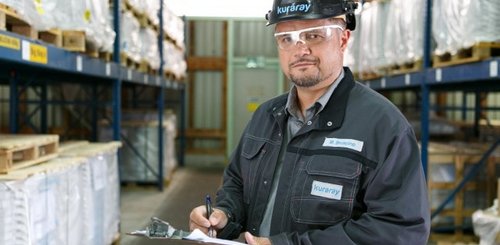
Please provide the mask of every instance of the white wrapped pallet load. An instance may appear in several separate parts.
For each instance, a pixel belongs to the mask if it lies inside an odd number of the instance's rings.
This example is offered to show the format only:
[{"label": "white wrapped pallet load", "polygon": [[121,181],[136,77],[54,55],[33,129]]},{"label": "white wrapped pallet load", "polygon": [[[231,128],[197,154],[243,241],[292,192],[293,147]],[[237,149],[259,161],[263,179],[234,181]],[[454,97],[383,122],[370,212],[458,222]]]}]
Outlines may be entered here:
[{"label": "white wrapped pallet load", "polygon": [[447,53],[453,55],[457,54],[459,50],[468,48],[480,42],[500,42],[500,27],[498,24],[500,21],[500,1],[493,0],[458,1],[454,0],[433,1],[433,18],[432,23],[433,37],[436,42],[436,47],[433,54],[442,55]]},{"label": "white wrapped pallet load", "polygon": [[174,40],[175,44],[184,50],[185,49],[184,38],[184,21],[169,9],[165,7],[164,6],[163,13],[164,26],[163,28],[166,35],[167,35]]},{"label": "white wrapped pallet load", "polygon": [[73,158],[69,159],[54,159],[39,165],[13,171],[1,177],[0,184],[0,189],[7,188],[0,196],[10,195],[12,199],[11,205],[6,208],[14,212],[6,212],[3,205],[1,212],[8,215],[12,218],[6,221],[6,227],[10,227],[8,232],[12,233],[11,240],[0,233],[0,241],[8,241],[5,244],[90,244],[84,238],[82,230],[83,224],[83,217],[81,213],[82,201],[81,197],[82,191],[82,185],[79,169],[84,159]]},{"label": "white wrapped pallet load", "polygon": [[145,60],[147,60],[151,67],[151,68],[155,69],[159,69],[160,65],[160,61],[158,47],[158,39],[157,32],[150,28],[141,28],[140,31],[140,35],[142,46],[141,54],[140,56]]},{"label": "white wrapped pallet load", "polygon": [[159,18],[158,14],[160,9],[160,5],[159,1],[144,1],[145,7],[145,13],[152,22],[152,24],[158,26],[159,24]]},{"label": "white wrapped pallet load", "polygon": [[0,0],[0,3],[10,7],[10,8],[14,9],[21,18],[34,28],[38,30],[45,30],[45,22],[40,19],[39,13],[43,12],[43,8],[41,8],[41,2],[30,0]]},{"label": "white wrapped pallet load", "polygon": [[0,244],[24,245],[30,243],[29,237],[29,218],[28,220],[29,208],[26,193],[21,189],[17,188],[19,184],[14,181],[0,181]]},{"label": "white wrapped pallet load", "polygon": [[424,21],[422,21],[424,14],[424,1],[418,0],[392,0],[390,3],[387,24],[385,28],[385,43],[384,47],[386,60],[389,65],[400,65],[415,62],[422,59],[423,51],[423,31]]},{"label": "white wrapped pallet load", "polygon": [[[122,161],[120,165],[121,180],[125,182],[154,182],[158,180],[159,172],[159,151],[158,144],[159,140],[158,131],[158,116],[157,112],[140,111],[124,111],[122,118],[122,126],[121,131],[124,136],[123,139],[124,145],[120,152]],[[163,162],[162,166],[163,170],[164,181],[169,181],[172,176],[173,171],[177,165],[177,160],[175,150],[175,143],[177,123],[175,114],[168,110],[164,112],[163,125],[163,140],[164,144],[163,151]],[[112,129],[109,127],[100,127],[99,135],[99,139],[105,141],[110,139],[112,134]]]},{"label": "white wrapped pallet load", "polygon": [[140,62],[141,56],[141,51],[142,49],[141,44],[141,40],[139,36],[140,28],[140,23],[131,12],[127,11],[121,14],[121,24],[120,22],[121,30],[121,48],[122,52],[129,56],[132,60],[136,62]]},{"label": "white wrapped pallet load", "polygon": [[184,52],[181,50],[175,45],[169,41],[164,40],[164,45],[164,61],[165,59],[164,69],[166,72],[174,74],[177,78],[185,77],[186,76],[187,68],[187,64],[184,57]]},{"label": "white wrapped pallet load", "polygon": [[98,48],[103,51],[110,52],[113,50],[114,41],[116,34],[112,26],[111,17],[110,19],[109,12],[110,7],[109,5],[109,1],[95,0],[91,0],[90,5],[90,19],[89,24],[91,28],[95,30],[96,34],[95,39],[97,40]]},{"label": "white wrapped pallet load", "polygon": [[462,8],[463,10],[464,1],[448,0],[443,0],[439,1],[433,1],[433,13],[432,27],[433,37],[436,43],[436,47],[434,51],[435,55],[441,55],[447,53],[455,54],[460,45],[461,39],[459,36],[460,32],[461,24],[464,18]]},{"label": "white wrapped pallet load", "polygon": [[84,185],[90,187],[84,190],[84,208],[85,216],[84,225],[85,237],[91,240],[86,244],[110,244],[115,240],[116,236],[119,232],[120,212],[119,199],[119,185],[117,152],[122,143],[119,142],[111,142],[107,143],[94,143],[79,145],[75,147],[67,149],[61,152],[61,157],[84,157],[89,167],[83,175],[83,179]]},{"label": "white wrapped pallet load", "polygon": [[384,52],[385,34],[380,30],[385,30],[387,27],[387,18],[389,10],[389,4],[386,2],[371,2],[363,5],[363,12],[360,18],[360,24],[361,28],[360,37],[360,47],[358,64],[360,73],[374,73],[381,76],[380,68],[386,67],[388,63],[385,57]]},{"label": "white wrapped pallet load", "polygon": [[463,25],[461,29],[460,28],[463,40],[463,48],[468,48],[479,42],[496,42],[500,41],[500,19],[500,1],[496,0],[475,0],[473,1],[464,1],[469,4],[463,6],[464,13]]}]

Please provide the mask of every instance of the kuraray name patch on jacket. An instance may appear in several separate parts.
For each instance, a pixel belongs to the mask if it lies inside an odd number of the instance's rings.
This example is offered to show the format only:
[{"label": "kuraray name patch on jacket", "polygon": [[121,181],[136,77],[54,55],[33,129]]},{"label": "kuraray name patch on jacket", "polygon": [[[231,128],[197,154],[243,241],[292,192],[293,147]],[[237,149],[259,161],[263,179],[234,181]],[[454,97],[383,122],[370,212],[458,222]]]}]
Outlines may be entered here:
[{"label": "kuraray name patch on jacket", "polygon": [[354,150],[361,152],[364,144],[364,142],[362,141],[352,139],[332,138],[325,138],[325,140],[323,144],[323,146],[328,147],[335,147],[346,148]]},{"label": "kuraray name patch on jacket", "polygon": [[324,197],[330,199],[341,200],[341,198],[343,186],[339,185],[333,184],[317,181],[313,181],[311,191],[311,195]]}]

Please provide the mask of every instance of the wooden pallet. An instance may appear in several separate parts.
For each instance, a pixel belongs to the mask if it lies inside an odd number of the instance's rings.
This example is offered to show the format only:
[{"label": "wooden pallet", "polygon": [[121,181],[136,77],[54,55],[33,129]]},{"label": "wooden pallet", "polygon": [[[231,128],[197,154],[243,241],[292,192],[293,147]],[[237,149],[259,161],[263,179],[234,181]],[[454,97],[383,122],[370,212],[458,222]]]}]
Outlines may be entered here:
[{"label": "wooden pallet", "polygon": [[63,45],[63,40],[62,31],[58,29],[50,29],[52,30],[40,31],[38,34],[38,38],[46,43],[51,44],[57,47],[62,47]]},{"label": "wooden pallet", "polygon": [[[467,142],[467,143],[442,144],[436,143],[430,143],[428,149],[429,153],[428,184],[428,190],[433,213],[438,203],[440,204],[463,179],[467,172],[473,164],[477,163],[486,149],[485,145],[476,144]],[[495,189],[497,185],[496,170],[497,166],[500,162],[494,157],[491,157],[487,160],[485,172],[480,174],[482,178],[475,178],[471,180],[457,193],[452,201],[452,205],[447,207],[434,219],[432,224],[433,228],[446,227],[455,227],[452,234],[448,236],[450,242],[464,242],[463,238],[467,236],[467,230],[461,228],[467,224],[470,220],[474,211],[481,208],[485,208],[492,203],[496,195]],[[466,205],[466,193],[471,192],[477,193],[477,198],[486,204],[484,207],[474,207]],[[443,170],[442,174],[433,175],[432,169]],[[439,180],[434,178],[439,176]],[[484,205],[479,202],[477,204]],[[440,173],[440,171],[433,173]]]},{"label": "wooden pallet", "polygon": [[121,53],[120,54],[120,62],[122,66],[127,67],[133,69],[139,69],[140,64],[132,59],[129,55],[123,52]]},{"label": "wooden pallet", "polygon": [[73,30],[65,30],[63,31],[62,32],[62,47],[67,50],[72,51],[81,52],[85,52],[86,50],[86,36],[85,31]]},{"label": "wooden pallet", "polygon": [[461,49],[455,54],[446,53],[442,55],[433,55],[433,67],[436,68],[456,65],[460,64],[477,62],[483,60],[496,56],[500,56],[500,43],[494,42],[480,42],[468,48]]},{"label": "wooden pallet", "polygon": [[399,64],[387,67],[387,74],[392,75],[406,74],[407,73],[417,72],[421,70],[422,70],[423,64],[422,60],[416,60],[418,61],[411,62],[407,62],[403,64]]},{"label": "wooden pallet", "polygon": [[380,74],[378,74],[374,72],[368,72],[364,71],[366,72],[359,72],[359,74],[358,74],[360,79],[363,80],[369,80],[378,79],[382,77],[382,75]]},{"label": "wooden pallet", "polygon": [[15,10],[6,5],[0,4],[0,30],[8,31],[22,35],[36,40],[38,37],[38,33],[29,23],[19,16]]},{"label": "wooden pallet", "polygon": [[432,233],[430,236],[429,241],[433,242],[438,245],[477,245],[479,242],[479,238],[473,235],[462,235],[458,236],[453,234],[446,234]]},{"label": "wooden pallet", "polygon": [[33,165],[52,159],[58,156],[58,151],[59,135],[0,135],[0,173],[7,173],[10,171]]},{"label": "wooden pallet", "polygon": [[111,62],[113,57],[113,54],[110,52],[108,52],[100,51],[98,57],[100,59],[107,62]]}]

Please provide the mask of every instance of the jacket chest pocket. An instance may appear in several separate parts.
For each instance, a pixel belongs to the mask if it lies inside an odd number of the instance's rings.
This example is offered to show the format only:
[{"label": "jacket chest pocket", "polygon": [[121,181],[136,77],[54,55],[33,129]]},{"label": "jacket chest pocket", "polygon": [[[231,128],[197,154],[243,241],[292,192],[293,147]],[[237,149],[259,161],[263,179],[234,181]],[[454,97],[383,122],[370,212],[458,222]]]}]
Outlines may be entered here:
[{"label": "jacket chest pocket", "polygon": [[299,172],[295,181],[293,189],[293,194],[291,198],[291,214],[295,222],[308,224],[323,225],[330,225],[346,219],[351,216],[354,200],[359,187],[359,179],[362,169],[362,165],[358,162],[347,158],[335,156],[318,155],[312,156],[310,161]]},{"label": "jacket chest pocket", "polygon": [[241,156],[241,174],[243,181],[243,194],[245,203],[249,204],[253,190],[256,185],[256,178],[258,171],[259,167],[261,164],[262,160],[266,153],[265,145],[266,141],[261,141],[254,139],[246,138],[242,149]]}]

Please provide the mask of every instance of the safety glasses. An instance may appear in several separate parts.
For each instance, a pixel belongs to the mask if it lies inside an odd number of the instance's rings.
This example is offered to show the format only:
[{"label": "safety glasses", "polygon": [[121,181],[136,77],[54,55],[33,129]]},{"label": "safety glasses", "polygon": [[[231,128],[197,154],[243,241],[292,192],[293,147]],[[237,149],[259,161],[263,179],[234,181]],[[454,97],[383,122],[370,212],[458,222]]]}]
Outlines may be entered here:
[{"label": "safety glasses", "polygon": [[317,45],[325,41],[330,39],[332,36],[332,29],[339,29],[343,31],[345,29],[339,25],[325,25],[327,26],[322,26],[303,29],[294,31],[282,32],[275,33],[274,35],[277,44],[280,49],[287,51],[293,48],[299,42],[310,47]]}]

